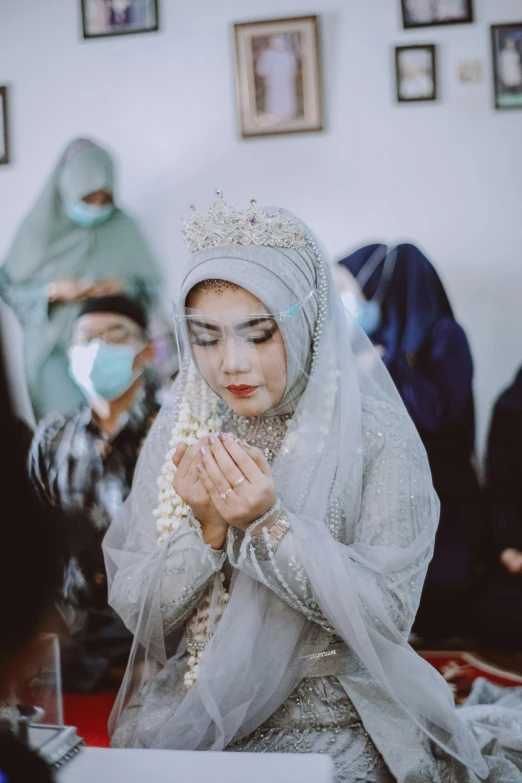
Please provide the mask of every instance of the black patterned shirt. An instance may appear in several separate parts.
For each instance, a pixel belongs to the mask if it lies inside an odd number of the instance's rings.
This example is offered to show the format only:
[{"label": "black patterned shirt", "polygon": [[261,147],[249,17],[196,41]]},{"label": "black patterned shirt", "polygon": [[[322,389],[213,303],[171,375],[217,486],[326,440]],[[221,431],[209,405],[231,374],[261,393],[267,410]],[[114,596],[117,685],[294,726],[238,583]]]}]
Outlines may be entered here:
[{"label": "black patterned shirt", "polygon": [[32,477],[45,492],[51,501],[67,514],[69,529],[69,564],[65,573],[64,596],[67,604],[76,610],[73,630],[82,626],[82,615],[93,613],[109,616],[113,614],[107,603],[107,583],[102,548],[103,538],[115,514],[130,493],[134,471],[141,446],[159,408],[155,388],[149,387],[138,397],[131,409],[122,419],[119,431],[111,438],[99,427],[88,404],[75,408],[69,415],[52,414],[42,421],[36,430],[30,453],[30,470]]}]

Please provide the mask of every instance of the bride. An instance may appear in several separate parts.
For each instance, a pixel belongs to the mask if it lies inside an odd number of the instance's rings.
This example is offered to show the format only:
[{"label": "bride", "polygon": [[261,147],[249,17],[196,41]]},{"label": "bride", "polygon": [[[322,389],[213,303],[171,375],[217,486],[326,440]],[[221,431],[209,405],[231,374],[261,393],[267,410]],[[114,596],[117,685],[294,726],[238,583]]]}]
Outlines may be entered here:
[{"label": "bride", "polygon": [[467,721],[456,712],[448,685],[407,643],[433,546],[439,511],[423,446],[387,373],[365,336],[347,315],[334,288],[326,253],[304,225],[284,210],[258,208],[254,202],[243,212],[232,209],[219,192],[206,217],[194,211],[183,232],[191,252],[175,320],[184,367],[142,450],[130,499],[108,532],[104,546],[110,582],[110,601],[136,637],[130,663],[112,718],[112,746],[264,752],[323,752],[333,756],[338,780],[411,783],[415,781],[520,783],[522,776],[515,764],[517,745],[509,740],[520,713],[506,706],[472,707]]}]

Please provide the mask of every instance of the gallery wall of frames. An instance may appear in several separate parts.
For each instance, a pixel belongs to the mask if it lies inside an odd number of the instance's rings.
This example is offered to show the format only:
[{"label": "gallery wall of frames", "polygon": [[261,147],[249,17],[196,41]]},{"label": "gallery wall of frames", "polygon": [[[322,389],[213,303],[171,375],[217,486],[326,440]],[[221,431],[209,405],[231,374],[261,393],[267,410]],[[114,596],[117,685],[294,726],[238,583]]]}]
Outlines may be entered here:
[{"label": "gallery wall of frames", "polygon": [[[321,19],[319,15],[237,22],[234,27],[237,126],[243,138],[304,132],[323,131],[325,111],[322,81],[321,38]],[[403,29],[412,36],[412,41],[394,46],[394,96],[397,104],[419,103],[444,100],[438,77],[440,55],[436,32],[443,26],[481,24],[474,0],[397,0]],[[161,0],[77,0],[80,34],[86,45],[96,39],[110,39],[122,36],[153,35],[161,31]],[[498,110],[522,109],[522,21],[492,25],[490,29],[490,62],[493,106]],[[16,127],[10,127],[10,92],[17,86],[4,84],[0,88],[0,166],[11,163],[10,137],[16,138]],[[458,77],[463,82],[482,79],[483,63],[479,60],[461,62]],[[432,37],[431,43],[418,43],[413,40],[415,33],[423,33],[423,39],[428,29]],[[79,33],[71,29],[70,35]]]}]

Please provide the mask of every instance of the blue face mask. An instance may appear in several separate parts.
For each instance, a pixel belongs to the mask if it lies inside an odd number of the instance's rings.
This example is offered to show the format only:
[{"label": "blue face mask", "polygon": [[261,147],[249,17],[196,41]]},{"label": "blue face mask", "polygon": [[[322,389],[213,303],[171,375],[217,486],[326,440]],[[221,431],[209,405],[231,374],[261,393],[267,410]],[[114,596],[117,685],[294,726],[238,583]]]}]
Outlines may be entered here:
[{"label": "blue face mask", "polygon": [[359,325],[364,331],[370,337],[376,332],[381,322],[381,309],[379,303],[369,300],[371,301],[360,301],[357,314],[357,321]]},{"label": "blue face mask", "polygon": [[381,309],[379,304],[375,300],[364,301],[355,291],[351,290],[342,294],[342,300],[345,306],[359,325],[369,337],[377,330],[381,322]]},{"label": "blue face mask", "polygon": [[88,204],[80,200],[80,202],[68,204],[65,211],[67,217],[76,224],[82,227],[89,228],[97,226],[107,221],[111,216],[114,210],[114,204],[109,204],[101,206]]},{"label": "blue face mask", "polygon": [[85,345],[78,345],[73,347],[70,354],[69,374],[89,400],[95,397],[100,397],[110,402],[116,400],[126,392],[143,372],[144,368],[134,371],[133,366],[135,356],[142,350],[142,346],[105,344],[102,340],[96,339]]}]

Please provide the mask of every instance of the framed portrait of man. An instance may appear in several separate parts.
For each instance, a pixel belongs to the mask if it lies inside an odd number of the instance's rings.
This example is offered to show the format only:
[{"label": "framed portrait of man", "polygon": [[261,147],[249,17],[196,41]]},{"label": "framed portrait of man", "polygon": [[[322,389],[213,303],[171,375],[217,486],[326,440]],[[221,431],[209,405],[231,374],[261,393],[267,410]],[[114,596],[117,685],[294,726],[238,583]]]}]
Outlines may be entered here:
[{"label": "framed portrait of man", "polygon": [[151,32],[159,30],[158,5],[158,0],[81,0],[83,35],[84,39],[106,37]]},{"label": "framed portrait of man", "polygon": [[9,139],[8,112],[8,86],[0,86],[0,165],[5,165],[10,162]]},{"label": "framed portrait of man", "polygon": [[316,16],[241,23],[235,24],[237,103],[240,126],[243,137],[261,136],[300,132],[319,131],[323,129],[322,96],[318,20]]},{"label": "framed portrait of man", "polygon": [[404,29],[433,26],[472,23],[474,19],[473,14],[473,0],[401,0],[401,6]]}]

